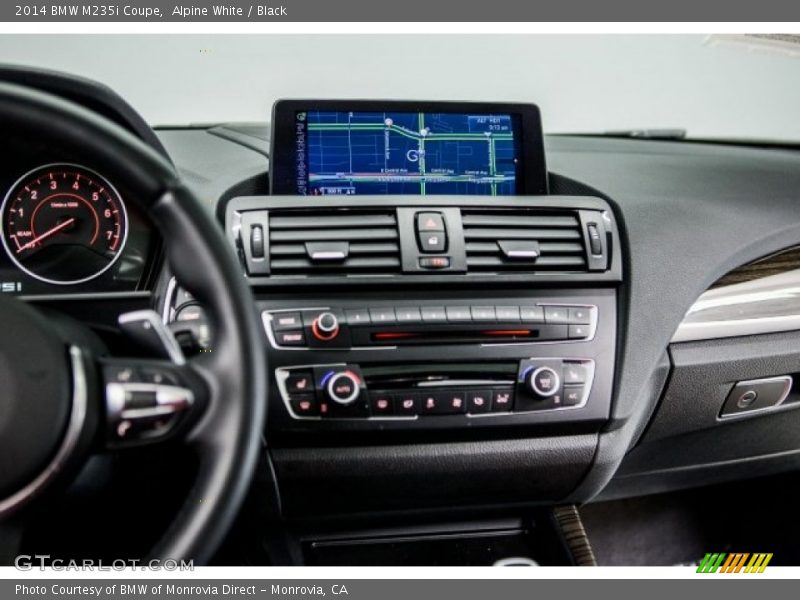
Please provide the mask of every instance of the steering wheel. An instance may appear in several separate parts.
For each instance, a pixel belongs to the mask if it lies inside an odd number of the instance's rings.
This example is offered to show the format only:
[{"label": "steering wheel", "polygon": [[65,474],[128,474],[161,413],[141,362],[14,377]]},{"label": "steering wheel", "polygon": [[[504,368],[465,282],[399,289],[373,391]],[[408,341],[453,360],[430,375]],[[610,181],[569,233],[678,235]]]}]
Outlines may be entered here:
[{"label": "steering wheel", "polygon": [[217,225],[163,157],[117,124],[66,100],[22,86],[0,83],[0,129],[7,152],[12,139],[33,139],[103,173],[131,192],[129,200],[139,203],[159,229],[164,241],[169,265],[178,282],[206,307],[214,332],[213,349],[187,361],[161,324],[148,318],[147,311],[130,319],[128,325],[162,340],[169,358],[140,359],[104,358],[87,327],[66,324],[12,297],[0,297],[0,547],[4,563],[14,559],[18,537],[9,533],[23,529],[31,508],[76,473],[92,453],[170,440],[188,444],[197,456],[197,473],[192,488],[168,530],[151,550],[149,559],[193,560],[197,564],[207,563],[226,534],[246,494],[257,461],[266,411],[266,355],[253,299],[235,256]]}]

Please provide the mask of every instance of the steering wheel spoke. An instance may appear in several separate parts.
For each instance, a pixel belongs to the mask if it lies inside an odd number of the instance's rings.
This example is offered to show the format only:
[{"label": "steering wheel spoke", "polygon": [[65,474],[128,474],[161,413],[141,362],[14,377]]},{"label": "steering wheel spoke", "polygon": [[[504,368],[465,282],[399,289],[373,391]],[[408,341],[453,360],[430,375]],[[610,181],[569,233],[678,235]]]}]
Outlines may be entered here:
[{"label": "steering wheel spoke", "polygon": [[106,420],[104,444],[111,449],[128,448],[160,442],[179,437],[189,431],[207,405],[208,399],[208,389],[202,378],[189,364],[177,365],[169,361],[157,360],[110,359],[102,361]]}]

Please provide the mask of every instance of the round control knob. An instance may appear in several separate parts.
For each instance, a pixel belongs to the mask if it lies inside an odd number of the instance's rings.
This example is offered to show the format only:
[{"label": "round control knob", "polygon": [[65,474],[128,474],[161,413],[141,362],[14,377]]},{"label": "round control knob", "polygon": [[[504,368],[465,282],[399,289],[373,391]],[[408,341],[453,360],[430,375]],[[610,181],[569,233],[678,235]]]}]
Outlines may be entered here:
[{"label": "round control knob", "polygon": [[557,393],[560,387],[560,376],[555,370],[549,367],[540,367],[533,370],[528,377],[527,384],[530,391],[535,395],[541,397],[549,397]]},{"label": "round control knob", "polygon": [[336,315],[330,312],[323,312],[316,317],[312,323],[312,332],[315,338],[321,341],[329,341],[335,339],[339,333],[339,323]]},{"label": "round control knob", "polygon": [[326,388],[327,393],[330,399],[341,405],[349,405],[356,401],[360,394],[360,380],[356,375],[349,371],[342,371],[331,376]]}]

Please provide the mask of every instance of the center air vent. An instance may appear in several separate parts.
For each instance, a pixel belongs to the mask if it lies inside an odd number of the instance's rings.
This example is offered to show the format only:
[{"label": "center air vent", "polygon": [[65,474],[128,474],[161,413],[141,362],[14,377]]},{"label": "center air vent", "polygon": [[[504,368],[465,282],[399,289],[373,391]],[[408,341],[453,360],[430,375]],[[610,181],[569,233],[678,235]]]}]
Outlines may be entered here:
[{"label": "center air vent", "polygon": [[396,215],[394,211],[321,210],[317,211],[269,211],[269,262],[271,274],[275,276],[359,275],[393,274],[400,271],[401,266]]},{"label": "center air vent", "polygon": [[586,254],[580,222],[576,212],[551,212],[528,210],[496,210],[462,209],[462,219],[466,246],[467,266],[468,272],[490,271],[501,272],[582,272],[587,270]]}]

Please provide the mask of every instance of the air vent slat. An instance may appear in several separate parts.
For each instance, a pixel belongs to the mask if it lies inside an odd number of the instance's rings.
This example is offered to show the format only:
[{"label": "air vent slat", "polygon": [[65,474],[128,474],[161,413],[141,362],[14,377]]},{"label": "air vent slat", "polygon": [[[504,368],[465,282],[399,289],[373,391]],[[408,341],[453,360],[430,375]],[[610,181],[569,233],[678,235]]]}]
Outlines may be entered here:
[{"label": "air vent slat", "polygon": [[[574,256],[568,257],[547,257],[543,256],[536,260],[535,266],[532,270],[536,270],[546,268],[568,267],[571,269],[585,266],[585,260],[581,257]],[[510,267],[508,262],[499,256],[475,256],[466,258],[468,267],[497,267],[499,268]],[[518,270],[520,265],[514,265]]]},{"label": "air vent slat", "polygon": [[[399,238],[395,211],[382,210],[342,210],[322,208],[316,211],[297,211],[287,210],[271,211],[269,219],[269,243],[270,273],[274,276],[310,277],[317,275],[337,275],[364,274],[377,275],[398,273],[401,269]],[[329,247],[341,255],[335,259],[328,256],[332,252],[324,252]]]},{"label": "air vent slat", "polygon": [[[566,254],[582,254],[584,250],[583,246],[579,243],[571,243],[545,242],[540,244],[540,249],[543,254],[553,253]],[[491,254],[499,252],[499,248],[496,242],[470,242],[466,244],[466,250],[468,254]]]},{"label": "air vent slat", "polygon": [[400,260],[390,257],[373,258],[356,258],[348,259],[341,263],[314,263],[310,260],[298,259],[276,259],[272,260],[271,265],[273,272],[277,273],[287,270],[295,271],[299,270],[308,271],[324,271],[328,272],[333,271],[344,272],[356,270],[383,270],[400,268]]},{"label": "air vent slat", "polygon": [[[395,255],[399,253],[399,245],[396,243],[374,244],[370,243],[351,243],[349,249],[349,254],[390,254]],[[305,256],[307,253],[305,245],[301,244],[281,244],[272,246],[271,253],[274,256],[285,256],[300,255]]]},{"label": "air vent slat", "polygon": [[381,214],[375,215],[354,213],[340,216],[318,216],[313,214],[306,216],[275,216],[270,218],[270,230],[301,229],[340,229],[371,227],[395,227],[396,221],[394,214]]},{"label": "air vent slat", "polygon": [[322,229],[318,230],[310,229],[270,231],[270,242],[276,242],[319,241],[346,240],[397,239],[397,231],[390,229],[382,229],[368,228],[366,229]]},{"label": "air vent slat", "polygon": [[507,227],[516,229],[519,228],[537,228],[541,227],[554,228],[578,228],[578,220],[573,216],[565,216],[561,217],[553,216],[516,216],[494,215],[479,216],[466,214],[461,220],[465,228],[476,227]]},{"label": "air vent slat", "polygon": [[575,229],[548,229],[486,228],[477,228],[465,229],[465,237],[467,240],[476,239],[491,239],[495,240],[508,239],[529,239],[533,240],[554,239],[581,239],[581,235],[579,231]]},{"label": "air vent slat", "polygon": [[[559,271],[573,273],[587,270],[587,266],[583,236],[577,213],[566,211],[557,211],[505,209],[462,209],[462,222],[465,236],[468,272],[508,272],[535,273],[541,271],[550,273]],[[530,245],[530,257],[515,256],[511,249],[518,247],[523,248]]]}]

